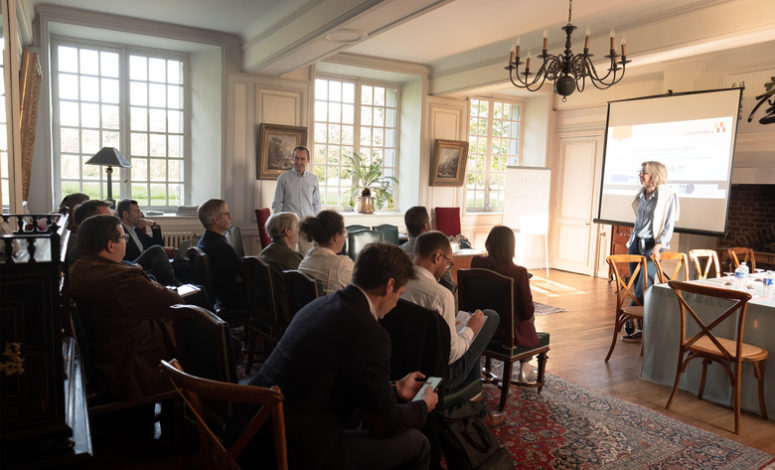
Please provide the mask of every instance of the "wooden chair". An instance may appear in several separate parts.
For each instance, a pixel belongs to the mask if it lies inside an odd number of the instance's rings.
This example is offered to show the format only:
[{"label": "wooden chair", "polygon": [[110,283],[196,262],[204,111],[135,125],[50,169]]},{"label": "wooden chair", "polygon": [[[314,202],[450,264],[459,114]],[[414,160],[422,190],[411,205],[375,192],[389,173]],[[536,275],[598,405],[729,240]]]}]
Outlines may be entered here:
[{"label": "wooden chair", "polygon": [[386,224],[381,224],[383,225],[373,226],[372,230],[383,233],[383,241],[398,245],[399,243],[399,236],[398,227],[394,225]]},{"label": "wooden chair", "polygon": [[[669,281],[670,285],[678,299],[681,312],[680,323],[680,340],[678,362],[674,385],[665,408],[670,407],[678,387],[681,375],[686,369],[687,365],[692,359],[699,358],[703,360],[702,375],[697,398],[702,399],[705,383],[708,364],[714,361],[719,362],[727,372],[733,392],[733,406],[735,418],[735,433],[739,433],[740,409],[740,390],[743,362],[750,362],[754,369],[754,375],[758,380],[759,404],[762,418],[768,420],[764,398],[763,377],[768,351],[760,347],[743,342],[745,320],[748,302],[751,298],[750,293],[679,281]],[[734,302],[725,311],[719,314],[707,325],[683,295],[684,292],[704,296],[725,299]],[[719,338],[711,330],[738,311],[734,339]],[[690,338],[686,339],[686,322],[687,312],[701,330]]]},{"label": "wooden chair", "polygon": [[[501,390],[499,411],[503,411],[508,398],[510,385],[537,387],[539,394],[544,384],[544,376],[550,337],[548,333],[539,333],[539,344],[533,348],[522,347],[516,344],[514,332],[515,316],[514,282],[512,278],[487,269],[474,268],[458,270],[458,298],[460,310],[473,311],[477,309],[492,309],[500,314],[500,324],[493,338],[484,351],[485,361],[485,374],[490,375],[492,358],[503,361],[503,376],[498,380],[492,380]],[[535,384],[511,379],[514,362],[533,357],[538,356],[538,374]]]},{"label": "wooden chair", "polygon": [[176,351],[180,360],[192,374],[209,379],[237,383],[237,378],[235,362],[231,341],[231,336],[226,322],[207,309],[199,306],[179,304],[171,307],[183,313],[174,322]]},{"label": "wooden chair", "polygon": [[[641,277],[643,284],[643,292],[646,292],[648,281],[646,259],[643,255],[619,254],[617,255],[611,255],[606,258],[616,284],[617,303],[616,304],[615,321],[612,342],[605,359],[606,363],[609,360],[615,347],[621,329],[628,320],[643,320],[643,305],[637,298],[634,293],[635,280],[637,279],[639,273],[644,273]],[[620,273],[620,264],[629,267],[628,263],[637,263],[629,278],[625,279]],[[636,305],[629,305],[633,300]]]},{"label": "wooden chair", "polygon": [[[288,468],[283,405],[283,396],[278,386],[268,388],[209,380],[186,373],[174,358],[171,362],[161,361],[160,367],[193,415],[199,436],[203,455],[203,468],[234,469],[241,469],[237,459],[268,419],[272,417],[275,456],[277,468],[283,470]],[[203,404],[204,400],[233,403],[260,404],[258,411],[236,440],[229,450],[224,446],[222,430],[210,425],[211,421],[207,416],[208,412]]]},{"label": "wooden chair", "polygon": [[245,269],[248,304],[251,311],[249,328],[256,334],[252,335],[253,340],[248,346],[248,355],[245,374],[249,375],[252,365],[255,351],[256,335],[263,337],[271,345],[267,352],[271,350],[272,346],[277,343],[282,335],[287,324],[281,317],[277,308],[274,286],[270,267],[264,261],[257,257],[248,256],[243,258]]},{"label": "wooden chair", "polygon": [[187,256],[190,264],[190,275],[193,283],[202,287],[206,297],[208,305],[205,306],[227,322],[231,327],[245,325],[248,321],[249,313],[247,309],[238,308],[236,309],[223,306],[217,303],[215,285],[211,262],[208,255],[196,246],[188,248]]},{"label": "wooden chair", "polygon": [[353,232],[348,232],[347,253],[350,258],[354,260],[359,252],[368,244],[374,242],[379,242],[384,241],[384,234],[381,232],[370,230],[360,230]]},{"label": "wooden chair", "polygon": [[289,315],[288,322],[290,322],[297,312],[307,304],[319,296],[321,291],[316,280],[298,270],[286,270],[282,272],[283,285],[282,294],[285,302],[288,315]]},{"label": "wooden chair", "polygon": [[[748,263],[751,273],[755,272],[756,266],[755,255],[753,249],[746,247],[728,247],[728,253],[730,257],[733,262],[735,268],[739,267],[740,263],[744,262]],[[740,260],[740,255],[744,256],[741,262]]]},{"label": "wooden chair", "polygon": [[[677,252],[669,252],[665,251],[660,253],[660,260],[653,254],[650,255],[652,262],[656,265],[658,278],[660,283],[667,283],[669,280],[676,279],[683,268],[683,276],[685,281],[689,281],[689,269],[688,258],[685,253]],[[670,262],[677,261],[677,263],[671,275],[668,276],[663,269],[662,263],[666,261]]]},{"label": "wooden chair", "polygon": [[707,279],[710,273],[710,267],[714,268],[715,277],[720,277],[721,275],[720,265],[717,252],[711,249],[694,249],[689,251],[689,256],[693,263],[697,273],[697,279],[702,280]]}]

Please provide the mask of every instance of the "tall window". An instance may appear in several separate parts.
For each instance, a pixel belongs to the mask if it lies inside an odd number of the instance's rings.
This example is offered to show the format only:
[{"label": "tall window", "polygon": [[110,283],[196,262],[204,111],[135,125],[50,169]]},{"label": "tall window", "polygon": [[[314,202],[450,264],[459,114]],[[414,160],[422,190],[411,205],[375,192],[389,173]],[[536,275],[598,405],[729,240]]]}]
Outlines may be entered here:
[{"label": "tall window", "polygon": [[112,48],[60,43],[54,47],[54,78],[55,146],[59,156],[58,178],[62,195],[74,192],[83,192],[94,198],[107,198],[105,168],[84,164],[102,147],[117,147],[129,159],[132,166],[128,185],[122,185],[119,170],[114,168],[114,197],[130,197],[138,201],[141,206],[162,209],[175,207],[184,203],[184,174],[186,133],[184,129],[185,75],[186,59],[177,55],[139,53],[119,47]]},{"label": "tall window", "polygon": [[516,104],[482,99],[470,99],[469,156],[466,179],[466,204],[469,211],[497,212],[503,209],[505,168],[507,164],[512,165],[518,164],[520,149],[520,106]]},{"label": "tall window", "polygon": [[5,208],[10,206],[10,196],[9,159],[7,143],[7,121],[6,112],[5,93],[3,51],[4,53],[4,38],[0,34],[0,189],[2,196],[2,204]]},{"label": "tall window", "polygon": [[317,78],[315,82],[314,129],[314,171],[319,180],[324,207],[343,208],[351,205],[352,181],[347,175],[350,164],[343,156],[355,152],[361,155],[366,164],[379,160],[384,176],[396,176],[398,155],[398,88],[349,80]]}]

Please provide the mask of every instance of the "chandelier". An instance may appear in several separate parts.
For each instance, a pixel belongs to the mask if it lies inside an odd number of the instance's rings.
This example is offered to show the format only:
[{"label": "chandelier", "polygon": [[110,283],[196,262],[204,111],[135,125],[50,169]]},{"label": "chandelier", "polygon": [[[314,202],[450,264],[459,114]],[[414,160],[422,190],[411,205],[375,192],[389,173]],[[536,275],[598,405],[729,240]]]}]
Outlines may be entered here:
[{"label": "chandelier", "polygon": [[[597,89],[606,89],[619,82],[624,76],[626,64],[632,61],[626,59],[626,47],[625,40],[621,40],[621,55],[616,53],[615,42],[615,34],[612,26],[610,36],[610,52],[605,57],[611,61],[607,72],[604,76],[600,76],[592,62],[593,54],[589,53],[590,31],[588,27],[586,34],[583,53],[573,54],[571,47],[571,35],[577,27],[571,24],[572,0],[569,0],[569,7],[568,24],[561,28],[566,33],[565,50],[561,55],[551,55],[547,53],[548,34],[544,30],[542,53],[536,56],[544,61],[536,73],[530,72],[530,52],[523,63],[520,57],[520,39],[516,41],[515,50],[510,51],[509,64],[505,67],[509,72],[509,78],[514,86],[533,92],[541,88],[546,80],[555,81],[554,90],[561,96],[563,101],[577,89],[582,93],[588,79]],[[524,71],[520,71],[520,66],[524,64]],[[620,56],[621,60],[617,61]]]}]

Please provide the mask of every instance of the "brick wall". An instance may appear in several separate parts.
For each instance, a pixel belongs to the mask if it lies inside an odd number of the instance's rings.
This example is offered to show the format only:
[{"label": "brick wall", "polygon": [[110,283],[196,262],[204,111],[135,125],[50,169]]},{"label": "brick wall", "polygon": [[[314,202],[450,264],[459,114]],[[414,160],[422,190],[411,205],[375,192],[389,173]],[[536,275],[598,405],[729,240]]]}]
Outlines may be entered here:
[{"label": "brick wall", "polygon": [[[726,248],[732,246],[744,246],[753,248],[755,251],[775,253],[775,184],[767,185],[732,185],[730,195],[727,222],[727,237],[719,239],[716,247],[722,259],[727,259]],[[759,263],[757,258],[757,268]]]}]

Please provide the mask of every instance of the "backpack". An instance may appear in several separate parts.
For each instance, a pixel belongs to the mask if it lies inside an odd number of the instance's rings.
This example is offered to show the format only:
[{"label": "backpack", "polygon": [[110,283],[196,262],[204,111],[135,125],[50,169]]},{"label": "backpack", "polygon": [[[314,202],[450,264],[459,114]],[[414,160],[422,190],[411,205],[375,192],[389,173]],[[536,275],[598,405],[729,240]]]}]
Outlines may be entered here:
[{"label": "backpack", "polygon": [[456,406],[439,411],[441,446],[446,459],[448,470],[488,469],[497,470],[509,470],[514,469],[514,464],[507,450],[484,423],[481,417],[483,402],[466,401]]}]

